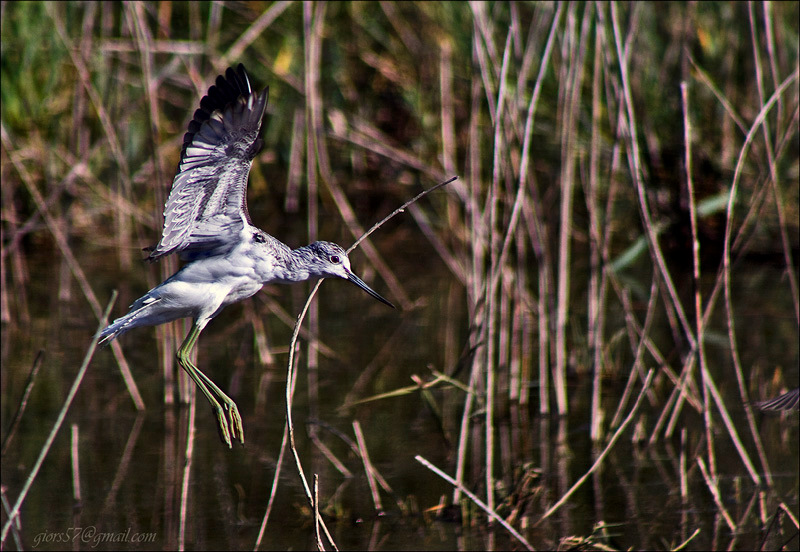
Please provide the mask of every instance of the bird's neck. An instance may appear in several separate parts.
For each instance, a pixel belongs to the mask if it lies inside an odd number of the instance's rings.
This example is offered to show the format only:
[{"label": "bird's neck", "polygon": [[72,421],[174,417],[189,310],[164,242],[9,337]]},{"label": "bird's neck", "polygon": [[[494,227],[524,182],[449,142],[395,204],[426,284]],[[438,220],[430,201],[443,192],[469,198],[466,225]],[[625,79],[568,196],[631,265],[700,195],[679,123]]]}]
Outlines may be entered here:
[{"label": "bird's neck", "polygon": [[294,250],[279,240],[268,234],[264,233],[267,243],[255,245],[245,242],[239,247],[247,249],[245,256],[249,256],[255,261],[253,267],[256,273],[256,277],[260,279],[262,283],[289,283],[301,281],[306,278],[300,277],[295,268]]},{"label": "bird's neck", "polygon": [[[272,282],[281,283],[291,283],[304,281],[316,276],[309,271],[309,260],[312,256],[312,252],[305,246],[293,249],[275,238],[267,234],[269,242],[266,255],[261,258],[255,268],[264,283]],[[259,252],[266,250],[259,248]]]},{"label": "bird's neck", "polygon": [[298,282],[307,280],[310,278],[318,277],[309,270],[310,262],[313,256],[312,252],[306,245],[295,249],[289,249],[283,269],[284,269],[283,279],[288,282]]}]

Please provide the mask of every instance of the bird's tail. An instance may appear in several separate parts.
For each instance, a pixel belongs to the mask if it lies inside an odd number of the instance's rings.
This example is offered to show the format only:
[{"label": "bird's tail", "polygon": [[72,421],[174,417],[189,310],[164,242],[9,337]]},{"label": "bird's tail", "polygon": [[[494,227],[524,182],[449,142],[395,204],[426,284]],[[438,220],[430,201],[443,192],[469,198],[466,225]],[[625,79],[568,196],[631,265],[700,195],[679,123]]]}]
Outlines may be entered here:
[{"label": "bird's tail", "polygon": [[100,337],[99,345],[104,346],[120,335],[136,327],[150,324],[147,315],[151,313],[153,305],[159,301],[161,297],[153,296],[151,292],[140,298],[130,306],[130,311],[125,315],[115,320],[96,335]]}]

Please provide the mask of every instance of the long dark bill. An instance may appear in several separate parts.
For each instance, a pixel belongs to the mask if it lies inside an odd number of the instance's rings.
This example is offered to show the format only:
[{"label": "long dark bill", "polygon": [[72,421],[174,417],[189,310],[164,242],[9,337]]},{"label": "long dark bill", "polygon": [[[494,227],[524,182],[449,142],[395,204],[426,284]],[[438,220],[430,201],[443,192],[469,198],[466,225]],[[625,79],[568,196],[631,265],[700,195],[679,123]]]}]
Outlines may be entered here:
[{"label": "long dark bill", "polygon": [[372,289],[363,281],[353,273],[348,271],[348,279],[353,283],[369,294],[376,299],[389,306],[395,309],[395,306]]}]

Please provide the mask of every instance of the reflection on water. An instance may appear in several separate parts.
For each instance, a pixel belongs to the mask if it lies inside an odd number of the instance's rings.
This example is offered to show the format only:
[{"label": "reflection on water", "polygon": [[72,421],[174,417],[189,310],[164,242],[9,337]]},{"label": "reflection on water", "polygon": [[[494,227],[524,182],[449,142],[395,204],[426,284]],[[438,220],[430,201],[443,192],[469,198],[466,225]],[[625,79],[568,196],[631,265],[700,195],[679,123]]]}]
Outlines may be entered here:
[{"label": "reflection on water", "polygon": [[[275,300],[293,317],[304,295],[278,286],[258,295],[249,306],[232,306],[210,324],[200,341],[199,365],[237,401],[244,420],[246,446],[228,450],[219,442],[213,416],[201,396],[197,404],[191,470],[184,490],[189,407],[164,405],[159,351],[154,330],[142,329],[127,334],[120,340],[148,409],[135,412],[110,349],[98,351],[63,427],[22,508],[20,539],[24,548],[71,549],[111,549],[174,548],[180,540],[182,514],[187,548],[251,548],[257,537],[275,473],[284,427],[285,352],[292,329],[268,310]],[[453,374],[447,342],[465,343],[465,313],[453,309],[448,297],[461,291],[434,267],[425,283],[409,277],[409,290],[425,300],[414,310],[394,313],[343,282],[326,282],[318,296],[321,311],[320,340],[334,354],[321,354],[316,399],[309,398],[303,349],[294,407],[299,453],[308,477],[319,474],[321,509],[340,549],[501,549],[518,546],[502,528],[486,528],[485,519],[470,503],[441,512],[436,505],[449,503],[453,488],[414,460],[419,454],[451,475],[464,395],[461,390],[445,385],[428,390],[430,403],[419,390],[342,409],[343,403],[413,385],[412,376],[432,381],[431,368]],[[645,402],[646,426],[628,430],[603,463],[561,510],[537,525],[539,519],[592,465],[600,452],[589,440],[590,382],[577,376],[571,384],[571,415],[563,420],[538,417],[538,405],[505,407],[497,421],[497,509],[538,548],[557,547],[570,535],[617,548],[661,548],[677,546],[701,527],[690,548],[729,547],[730,532],[694,458],[707,447],[701,415],[686,408],[674,437],[649,446],[630,442],[635,432],[646,437],[663,407],[663,389],[656,384]],[[1,465],[5,499],[13,504],[54,421],[94,331],[95,322],[79,298],[58,303],[53,287],[42,286],[42,305],[32,305],[31,328],[3,327],[2,409],[4,437],[22,392],[27,373],[39,347],[46,355],[23,418]],[[728,439],[715,442],[721,504],[740,528],[734,548],[759,547],[763,535],[756,517],[774,515],[777,495],[798,512],[798,417],[756,415],[774,488],[757,490]],[[797,340],[786,338],[793,323],[774,318],[775,303],[762,299],[742,300],[743,358],[753,378],[769,378],[777,365],[796,375]],[[314,548],[310,511],[290,456],[285,456],[277,492],[262,549]],[[361,458],[354,451],[353,422],[360,421],[371,461],[392,491],[379,491],[385,513],[377,515]],[[262,366],[245,309],[250,308],[264,324],[273,363]],[[605,384],[604,408],[610,417],[622,395],[627,373]],[[81,502],[74,503],[70,427],[76,425]],[[716,382],[735,405],[736,385],[728,366],[717,365]],[[480,497],[484,476],[480,459],[468,463],[467,479]],[[776,548],[788,535],[775,528],[765,547]],[[723,348],[709,340],[709,359],[728,358]],[[743,408],[729,413],[738,427],[747,427]],[[418,274],[418,266],[393,264],[398,273]],[[483,439],[482,420],[476,415],[472,439]],[[741,436],[752,459],[759,457],[746,433]],[[141,289],[124,289],[122,293],[134,298]],[[440,423],[430,405],[437,405],[442,416]],[[682,497],[682,472],[688,477]]]}]

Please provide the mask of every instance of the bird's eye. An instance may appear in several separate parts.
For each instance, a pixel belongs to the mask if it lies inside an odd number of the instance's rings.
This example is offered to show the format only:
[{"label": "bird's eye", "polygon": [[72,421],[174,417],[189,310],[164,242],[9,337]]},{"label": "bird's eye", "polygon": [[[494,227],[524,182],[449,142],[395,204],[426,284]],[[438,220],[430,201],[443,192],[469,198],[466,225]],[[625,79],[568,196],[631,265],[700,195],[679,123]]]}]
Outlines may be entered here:
[{"label": "bird's eye", "polygon": [[256,233],[255,235],[254,233],[253,240],[257,243],[263,243],[267,240],[266,239],[262,234],[258,233]]},{"label": "bird's eye", "polygon": [[339,264],[340,262],[340,257],[336,255],[332,255],[330,258],[330,262],[333,264]]}]

